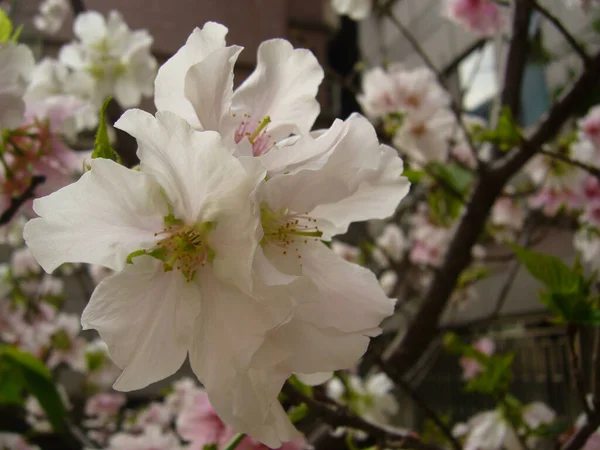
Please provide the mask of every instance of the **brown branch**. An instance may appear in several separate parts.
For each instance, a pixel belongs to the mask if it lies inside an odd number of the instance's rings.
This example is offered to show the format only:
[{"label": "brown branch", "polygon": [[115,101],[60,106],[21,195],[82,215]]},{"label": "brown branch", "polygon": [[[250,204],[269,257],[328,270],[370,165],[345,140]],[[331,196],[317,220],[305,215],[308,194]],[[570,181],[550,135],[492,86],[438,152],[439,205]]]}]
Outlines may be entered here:
[{"label": "brown branch", "polygon": [[549,151],[544,149],[538,149],[539,153],[543,154],[552,158],[554,158],[574,166],[582,169],[586,171],[600,180],[600,169],[596,167],[580,161],[574,160],[563,154]]},{"label": "brown branch", "polygon": [[17,213],[23,204],[30,199],[34,197],[36,187],[41,184],[45,182],[46,177],[42,175],[37,175],[32,177],[30,184],[25,191],[18,196],[12,198],[9,206],[0,216],[0,226],[7,224]]},{"label": "brown branch", "polygon": [[587,420],[585,425],[576,431],[562,448],[562,450],[578,450],[582,448],[585,444],[591,435],[594,434],[600,425],[600,415],[597,413],[587,416]]},{"label": "brown branch", "polygon": [[587,389],[585,385],[585,381],[579,360],[579,354],[576,341],[577,340],[578,330],[577,325],[573,324],[568,324],[567,326],[568,344],[571,368],[575,382],[578,396],[584,411],[589,416],[592,412],[586,398]]},{"label": "brown branch", "polygon": [[529,38],[529,29],[532,7],[527,0],[516,0],[514,8],[512,27],[513,31],[510,42],[504,77],[504,87],[500,96],[501,105],[508,107],[515,118],[519,116],[519,110],[522,87],[523,77],[528,58],[530,45]]},{"label": "brown branch", "polygon": [[460,273],[471,263],[471,250],[483,230],[490,211],[509,179],[520,170],[535,152],[532,148],[539,149],[545,143],[556,136],[562,126],[598,82],[600,75],[600,51],[572,87],[550,110],[546,117],[529,140],[530,145],[521,147],[509,154],[506,160],[500,160],[482,173],[475,186],[464,215],[459,224],[449,246],[445,259],[433,279],[425,295],[420,308],[401,341],[389,350],[389,357],[386,362],[395,367],[399,377],[406,373],[419,359],[438,332],[438,322],[455,287]]},{"label": "brown branch", "polygon": [[404,434],[389,428],[383,428],[371,423],[356,415],[348,411],[348,409],[339,404],[333,402],[326,404],[318,401],[311,397],[304,394],[286,382],[282,391],[292,403],[297,404],[305,403],[315,418],[324,422],[331,426],[332,428],[345,427],[363,431],[376,440],[385,448],[396,449],[437,450],[442,450],[440,447],[423,442],[416,434]]},{"label": "brown branch", "polygon": [[595,332],[595,337],[593,353],[592,360],[592,378],[591,382],[593,398],[594,409],[599,412],[600,408],[600,329],[596,327]]},{"label": "brown branch", "polygon": [[86,6],[85,8],[84,0],[70,0],[71,6],[74,16],[78,16],[77,15],[86,11]]},{"label": "brown branch", "polygon": [[550,11],[535,0],[528,0],[535,9],[549,21],[550,21],[581,59],[586,66],[591,63],[591,58],[570,32],[566,29],[562,22]]}]

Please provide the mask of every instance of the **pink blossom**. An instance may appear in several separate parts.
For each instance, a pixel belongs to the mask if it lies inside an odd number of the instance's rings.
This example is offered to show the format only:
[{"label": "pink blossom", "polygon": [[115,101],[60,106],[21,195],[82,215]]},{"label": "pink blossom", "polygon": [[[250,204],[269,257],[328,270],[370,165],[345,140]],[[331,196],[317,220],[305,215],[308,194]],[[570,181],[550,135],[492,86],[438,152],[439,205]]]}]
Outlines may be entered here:
[{"label": "pink blossom", "polygon": [[[482,369],[479,363],[475,359],[466,357],[462,357],[459,362],[463,370],[463,378],[466,380],[472,379],[480,373]],[[480,352],[490,356],[495,352],[495,344],[493,340],[487,337],[485,337],[480,339],[473,344],[473,347]]]},{"label": "pink blossom", "polygon": [[589,110],[586,116],[581,119],[578,124],[584,136],[591,141],[597,146],[595,147],[600,147],[600,105],[597,105]]},{"label": "pink blossom", "polygon": [[411,219],[413,228],[411,233],[412,247],[410,251],[409,258],[412,263],[423,265],[436,266],[440,264],[444,255],[452,235],[452,229],[441,227],[433,224],[430,220],[426,207],[421,207],[415,216]]},{"label": "pink blossom", "polygon": [[529,198],[529,203],[531,207],[542,210],[545,215],[551,217],[555,216],[563,206],[569,209],[577,209],[582,206],[582,199],[580,193],[576,190],[566,186],[549,186],[541,189],[540,191]]},{"label": "pink blossom", "polygon": [[181,450],[182,448],[177,437],[174,434],[162,431],[159,427],[152,426],[145,429],[142,434],[136,435],[125,433],[118,433],[111,437],[109,443],[108,450]]},{"label": "pink blossom", "polygon": [[[0,187],[2,195],[0,205],[5,208],[10,202],[12,196],[21,194],[29,186],[34,175],[45,175],[45,182],[36,189],[36,195],[41,196],[49,194],[71,182],[73,174],[83,171],[83,161],[89,157],[89,152],[76,152],[67,147],[62,138],[65,132],[71,135],[73,127],[69,125],[77,113],[82,103],[74,97],[50,97],[41,102],[27,104],[24,123],[17,129],[11,132],[5,141],[5,159],[9,170],[4,170],[0,177]],[[31,200],[26,206],[27,211],[31,208]]]},{"label": "pink blossom", "polygon": [[86,403],[85,408],[85,414],[89,416],[94,416],[103,418],[117,415],[121,408],[126,403],[126,398],[123,394],[117,393],[99,393],[89,398]]},{"label": "pink blossom", "polygon": [[11,264],[13,271],[13,275],[16,277],[23,277],[32,274],[37,274],[41,272],[41,268],[27,247],[23,247],[14,251],[11,256]]},{"label": "pink blossom", "polygon": [[153,402],[143,409],[135,416],[135,420],[133,422],[128,428],[132,430],[143,430],[152,426],[164,427],[170,424],[173,418],[173,414],[168,406],[157,402]]},{"label": "pink blossom", "polygon": [[87,368],[86,354],[86,341],[82,338],[78,336],[81,330],[80,320],[77,315],[60,313],[57,317],[55,322],[45,324],[41,327],[40,331],[50,336],[51,348],[47,363],[50,368],[56,368],[60,363],[65,363],[73,369],[79,372],[85,372]]},{"label": "pink blossom", "polygon": [[491,224],[500,229],[496,236],[496,238],[500,240],[505,239],[510,239],[514,238],[515,233],[521,230],[524,224],[525,218],[525,212],[522,206],[520,206],[518,202],[508,197],[500,197],[493,206],[491,214]]},{"label": "pink blossom", "polygon": [[600,433],[593,433],[588,439],[585,444],[582,448],[582,450],[600,450]]},{"label": "pink blossom", "polygon": [[472,31],[484,35],[492,35],[501,31],[503,27],[503,20],[500,9],[497,4],[490,0],[446,0],[444,13],[450,19]]}]

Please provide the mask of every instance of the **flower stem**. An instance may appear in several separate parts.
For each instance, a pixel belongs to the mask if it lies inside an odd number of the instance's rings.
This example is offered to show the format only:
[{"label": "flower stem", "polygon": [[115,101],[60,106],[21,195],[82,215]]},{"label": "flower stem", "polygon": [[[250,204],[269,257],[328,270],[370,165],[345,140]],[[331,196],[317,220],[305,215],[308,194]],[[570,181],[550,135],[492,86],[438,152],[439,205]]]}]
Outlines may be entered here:
[{"label": "flower stem", "polygon": [[244,433],[238,433],[227,445],[224,449],[225,450],[235,450],[236,448],[240,443],[246,436]]}]

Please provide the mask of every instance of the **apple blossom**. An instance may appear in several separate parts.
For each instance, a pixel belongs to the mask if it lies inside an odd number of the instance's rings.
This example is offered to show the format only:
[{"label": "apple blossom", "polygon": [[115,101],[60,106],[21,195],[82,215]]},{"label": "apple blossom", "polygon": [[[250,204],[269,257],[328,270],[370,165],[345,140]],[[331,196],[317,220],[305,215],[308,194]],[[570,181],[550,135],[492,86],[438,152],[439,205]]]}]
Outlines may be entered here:
[{"label": "apple blossom", "polygon": [[39,7],[39,13],[33,19],[34,26],[40,31],[50,34],[54,34],[58,32],[71,11],[71,6],[67,0],[44,0]]},{"label": "apple blossom", "polygon": [[331,6],[336,13],[340,15],[346,15],[355,20],[364,20],[370,16],[372,8],[372,0],[331,0]]},{"label": "apple blossom", "polygon": [[369,420],[381,424],[389,424],[391,419],[399,410],[399,406],[393,393],[391,392],[394,386],[391,380],[384,373],[378,373],[369,376],[364,380],[355,375],[347,375],[347,384],[351,392],[345,393],[345,387],[341,380],[337,378],[333,378],[327,383],[326,388],[327,395],[336,400],[347,404],[354,412]]},{"label": "apple blossom", "polygon": [[15,128],[20,125],[23,120],[25,109],[25,105],[23,101],[22,96],[26,88],[27,82],[35,63],[32,51],[25,44],[17,44],[13,42],[0,42],[0,130],[10,129]]},{"label": "apple blossom", "polygon": [[444,0],[444,6],[443,13],[449,18],[469,30],[482,35],[494,35],[502,30],[504,23],[499,7],[493,0]]},{"label": "apple blossom", "polygon": [[62,47],[59,56],[61,62],[75,71],[89,73],[95,80],[94,90],[96,101],[100,103],[108,96],[113,96],[124,107],[133,107],[139,104],[143,96],[150,96],[153,90],[152,84],[156,70],[157,63],[150,51],[153,39],[146,30],[131,31],[120,14],[114,10],[109,12],[107,20],[97,11],[90,11],[79,14],[74,21],[73,30],[78,40]]}]

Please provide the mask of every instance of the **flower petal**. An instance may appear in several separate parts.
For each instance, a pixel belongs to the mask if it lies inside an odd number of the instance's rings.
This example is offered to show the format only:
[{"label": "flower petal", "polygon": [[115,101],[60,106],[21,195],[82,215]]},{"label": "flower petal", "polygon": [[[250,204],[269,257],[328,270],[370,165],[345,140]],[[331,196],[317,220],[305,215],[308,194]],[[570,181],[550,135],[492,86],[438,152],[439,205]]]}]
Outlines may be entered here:
[{"label": "flower petal", "polygon": [[192,105],[202,129],[219,131],[222,118],[229,113],[233,91],[233,79],[234,75],[233,68],[242,48],[238,46],[233,46],[218,49],[209,55],[205,59],[194,65],[189,69],[185,78],[185,97]]},{"label": "flower petal", "polygon": [[123,268],[127,255],[133,251],[147,247],[154,242],[154,233],[164,228],[163,219],[168,210],[159,186],[151,176],[121,166],[113,161],[102,159],[91,160],[91,170],[84,174],[78,181],[47,196],[34,201],[34,210],[40,217],[27,222],[24,231],[24,237],[28,246],[41,266],[49,273],[61,264],[67,262],[81,262],[100,265],[116,270]]},{"label": "flower petal", "polygon": [[370,172],[364,178],[356,190],[351,196],[336,202],[319,205],[309,214],[313,217],[321,219],[320,226],[326,239],[332,236],[345,233],[352,222],[376,219],[383,219],[392,215],[400,202],[409,192],[410,184],[407,178],[402,176],[403,170],[403,162],[397,155],[396,150],[382,144],[381,149],[381,159],[378,169]]},{"label": "flower petal", "polygon": [[175,216],[190,223],[196,223],[202,212],[202,221],[212,221],[218,210],[218,203],[224,198],[237,198],[239,185],[247,179],[247,174],[242,165],[223,144],[219,134],[211,131],[201,132],[195,130],[182,118],[168,111],[159,111],[155,117],[143,111],[134,109],[126,111],[115,125],[138,139],[138,153],[143,171],[154,175],[164,190],[174,208]]},{"label": "flower petal", "polygon": [[187,283],[185,278],[179,271],[165,272],[160,261],[143,256],[133,259],[133,265],[129,265],[122,271],[103,280],[95,290],[90,301],[82,315],[82,324],[85,329],[96,329],[109,348],[109,353],[116,364],[124,370],[115,384],[115,389],[126,391],[143,388],[176,372],[182,365],[186,357],[200,311],[201,302],[199,286],[194,283]]},{"label": "flower petal", "polygon": [[207,22],[202,29],[196,28],[188,38],[185,45],[159,69],[155,82],[155,105],[158,110],[167,110],[175,112],[187,120],[193,126],[200,129],[200,124],[193,108],[184,95],[185,79],[188,70],[195,64],[203,60],[215,50],[225,47],[225,39],[228,29],[222,25],[212,22]]},{"label": "flower petal", "polygon": [[313,53],[305,49],[296,49],[287,41],[280,38],[262,42],[258,50],[256,69],[235,92],[233,98],[233,112],[249,113],[258,122],[268,115],[272,119],[268,129],[270,135],[276,140],[286,137],[291,126],[303,133],[308,133],[320,111],[319,104],[315,97],[324,74],[322,69]]}]

